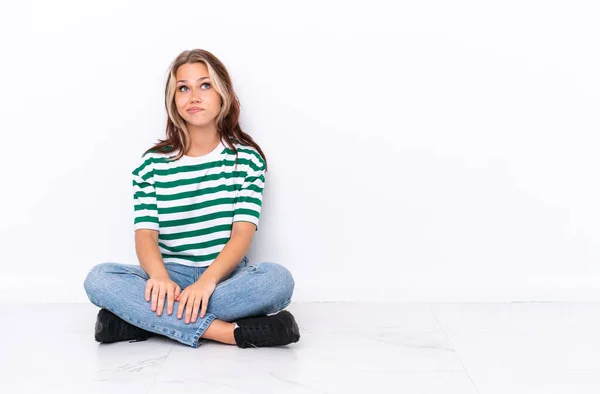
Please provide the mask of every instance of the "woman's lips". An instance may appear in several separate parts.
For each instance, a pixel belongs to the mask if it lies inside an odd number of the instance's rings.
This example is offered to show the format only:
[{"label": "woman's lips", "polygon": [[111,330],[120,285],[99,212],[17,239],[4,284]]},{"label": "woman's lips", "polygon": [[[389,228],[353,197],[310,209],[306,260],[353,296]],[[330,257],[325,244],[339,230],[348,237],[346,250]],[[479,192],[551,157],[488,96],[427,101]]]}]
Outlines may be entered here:
[{"label": "woman's lips", "polygon": [[204,109],[197,108],[194,108],[186,110],[190,113],[196,113],[202,111],[204,111]]}]

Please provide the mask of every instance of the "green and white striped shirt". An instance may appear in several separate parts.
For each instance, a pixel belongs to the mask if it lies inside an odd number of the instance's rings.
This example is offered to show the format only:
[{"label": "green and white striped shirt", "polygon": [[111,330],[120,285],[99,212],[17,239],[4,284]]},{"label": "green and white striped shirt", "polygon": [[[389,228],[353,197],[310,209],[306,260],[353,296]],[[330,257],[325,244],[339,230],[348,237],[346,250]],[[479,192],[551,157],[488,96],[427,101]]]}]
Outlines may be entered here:
[{"label": "green and white striped shirt", "polygon": [[213,151],[200,157],[185,156],[175,161],[167,159],[176,156],[177,151],[171,153],[149,152],[143,155],[139,164],[132,172],[133,178],[134,206],[134,229],[150,229],[159,231],[158,239],[159,247],[164,262],[173,262],[189,266],[202,267],[209,266],[216,258],[230,238],[233,222],[243,221],[254,223],[257,229],[262,205],[262,195],[265,182],[265,163],[256,148],[235,143],[238,153],[237,170],[235,166],[235,153],[221,141]]}]

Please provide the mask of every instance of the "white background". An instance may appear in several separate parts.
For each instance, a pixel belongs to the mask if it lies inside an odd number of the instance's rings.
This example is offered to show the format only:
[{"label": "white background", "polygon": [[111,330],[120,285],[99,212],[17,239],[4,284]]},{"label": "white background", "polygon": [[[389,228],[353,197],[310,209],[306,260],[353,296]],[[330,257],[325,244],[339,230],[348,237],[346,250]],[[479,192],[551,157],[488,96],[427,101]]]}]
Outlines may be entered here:
[{"label": "white background", "polygon": [[82,280],[93,265],[108,261],[135,264],[131,172],[143,151],[165,135],[164,85],[170,62],[184,49],[202,48],[213,52],[227,66],[242,105],[241,126],[263,147],[269,163],[261,223],[250,253],[251,261],[276,261],[290,268],[297,282],[293,301],[453,301],[600,300],[600,187],[599,182],[600,10],[594,1],[499,1],[329,2],[270,2],[25,1],[1,3],[0,118],[1,122],[0,240],[2,268],[0,302],[87,302]]}]

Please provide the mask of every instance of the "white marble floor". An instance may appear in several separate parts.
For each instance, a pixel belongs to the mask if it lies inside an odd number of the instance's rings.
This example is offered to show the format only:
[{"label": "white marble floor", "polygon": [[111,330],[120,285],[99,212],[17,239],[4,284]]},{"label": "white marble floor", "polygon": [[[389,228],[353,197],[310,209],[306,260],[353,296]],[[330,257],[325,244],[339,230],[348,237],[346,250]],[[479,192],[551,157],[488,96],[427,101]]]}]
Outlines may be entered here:
[{"label": "white marble floor", "polygon": [[560,393],[573,394],[600,393],[600,304],[563,303],[447,304],[303,303],[293,303],[287,308],[296,316],[302,335],[301,341],[288,347],[243,349],[211,342],[194,349],[165,338],[153,338],[144,342],[131,343],[99,344],[93,340],[93,326],[98,308],[90,304],[0,305],[0,393],[163,393],[174,389],[181,393],[328,393],[373,392],[377,393],[512,394]]}]

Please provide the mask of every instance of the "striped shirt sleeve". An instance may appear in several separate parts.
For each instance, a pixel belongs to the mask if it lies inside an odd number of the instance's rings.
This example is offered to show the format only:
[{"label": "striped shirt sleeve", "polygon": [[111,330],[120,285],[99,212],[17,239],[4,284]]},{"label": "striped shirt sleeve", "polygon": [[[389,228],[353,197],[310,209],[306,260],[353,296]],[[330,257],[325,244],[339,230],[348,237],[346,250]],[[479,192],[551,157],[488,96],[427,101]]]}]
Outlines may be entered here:
[{"label": "striped shirt sleeve", "polygon": [[141,229],[146,229],[159,230],[159,224],[156,200],[156,194],[154,186],[152,165],[151,164],[151,159],[147,158],[141,165],[132,171],[134,202],[134,230]]},{"label": "striped shirt sleeve", "polygon": [[250,222],[255,224],[257,232],[262,205],[262,199],[265,182],[265,166],[264,161],[260,160],[260,165],[254,166],[249,166],[243,183],[238,193],[234,206],[234,215],[233,222]]}]

